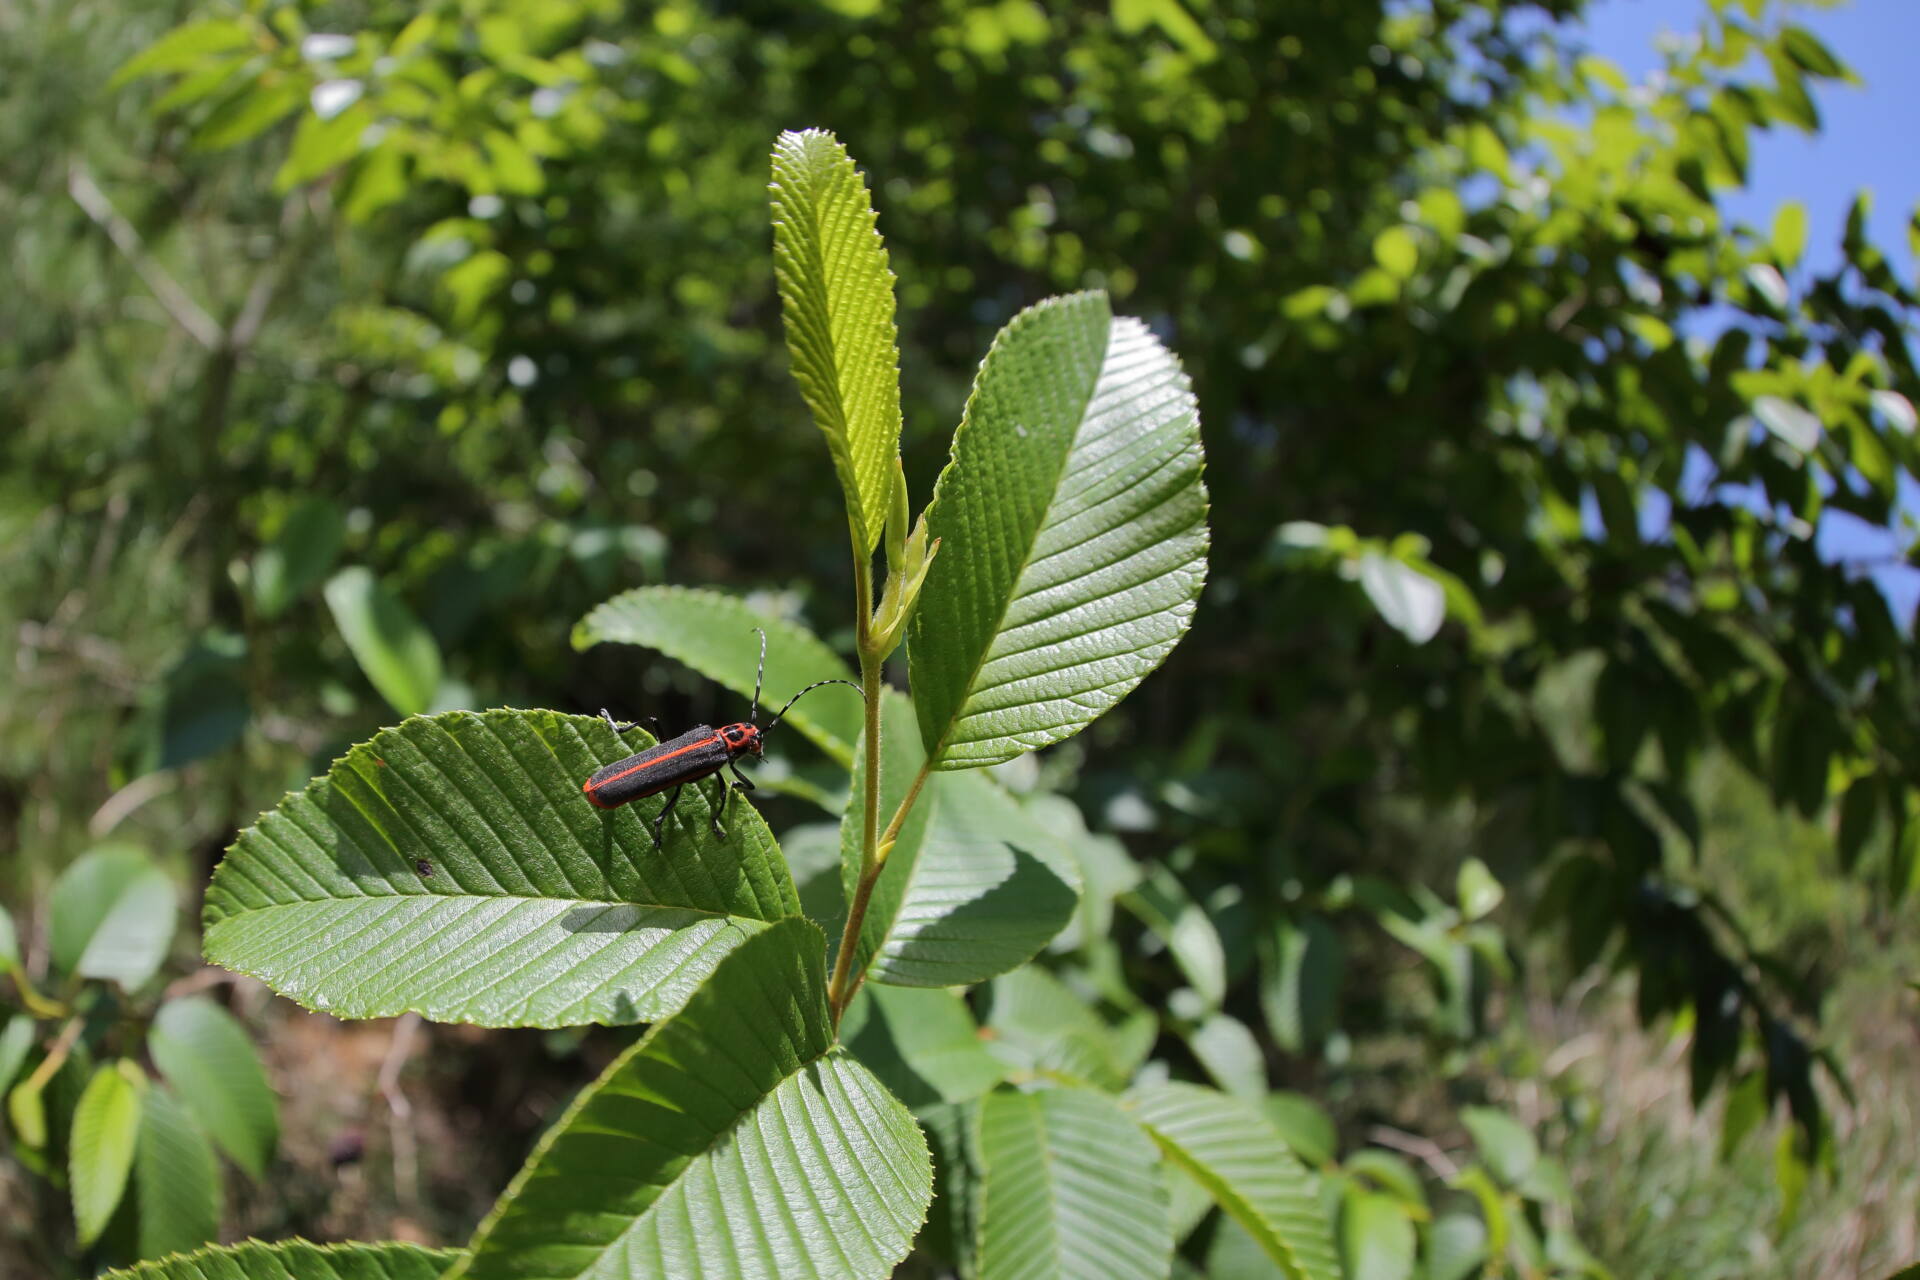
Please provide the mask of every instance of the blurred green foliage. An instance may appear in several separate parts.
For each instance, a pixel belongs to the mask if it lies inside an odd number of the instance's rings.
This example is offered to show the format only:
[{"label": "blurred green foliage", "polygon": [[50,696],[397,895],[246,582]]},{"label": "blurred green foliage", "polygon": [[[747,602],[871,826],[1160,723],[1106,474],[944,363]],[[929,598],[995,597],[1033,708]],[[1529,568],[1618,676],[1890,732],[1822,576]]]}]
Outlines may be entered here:
[{"label": "blurred green foliage", "polygon": [[[1116,715],[1039,766],[1153,872],[1123,895],[1115,987],[1160,1004],[1214,982],[1270,1080],[1321,1096],[1343,1119],[1444,1125],[1429,1104],[1500,1090],[1486,1050],[1526,936],[1554,941],[1559,986],[1604,964],[1628,975],[1647,1023],[1688,1028],[1694,1100],[1744,1081],[1792,1111],[1798,1169],[1829,1151],[1821,1014],[1835,952],[1762,921],[1773,907],[1699,855],[1727,821],[1701,768],[1740,770],[1754,800],[1831,830],[1837,865],[1803,841],[1777,871],[1777,903],[1846,872],[1848,914],[1883,928],[1920,865],[1920,712],[1912,634],[1865,571],[1816,552],[1822,519],[1911,527],[1897,492],[1917,474],[1914,291],[1852,217],[1836,258],[1810,254],[1797,206],[1763,229],[1729,224],[1716,198],[1742,181],[1756,130],[1819,128],[1810,87],[1848,74],[1780,3],[1714,0],[1646,85],[1580,50],[1577,0],[996,3],[621,6],[594,1],[208,6],[26,2],[0,22],[0,231],[9,246],[0,381],[0,611],[15,657],[0,670],[0,813],[19,893],[40,889],[89,838],[125,828],[209,865],[236,825],[399,710],[508,703],[708,717],[717,697],[676,667],[570,652],[564,629],[591,604],[636,581],[728,583],[806,615],[806,583],[842,582],[839,506],[787,372],[767,251],[765,147],[783,127],[834,128],[870,174],[899,287],[907,471],[924,494],[978,354],[1008,315],[1044,294],[1100,285],[1181,352],[1201,401],[1213,504],[1213,576],[1188,644]],[[1199,1007],[1173,1024],[1202,1066],[1229,1042]]]}]

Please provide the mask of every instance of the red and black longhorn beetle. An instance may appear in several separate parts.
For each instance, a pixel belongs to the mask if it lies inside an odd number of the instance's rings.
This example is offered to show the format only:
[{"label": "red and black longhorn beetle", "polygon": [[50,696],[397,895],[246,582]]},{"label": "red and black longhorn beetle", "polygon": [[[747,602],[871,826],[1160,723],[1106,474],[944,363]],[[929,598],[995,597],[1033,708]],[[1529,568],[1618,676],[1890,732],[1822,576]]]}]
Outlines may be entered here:
[{"label": "red and black longhorn beetle", "polygon": [[[808,691],[830,684],[842,684],[860,690],[860,686],[842,678],[811,683],[792,696],[764,730],[757,726],[757,710],[764,674],[766,639],[763,629],[753,628],[760,636],[760,657],[749,720],[716,728],[704,724],[595,771],[581,787],[589,803],[608,810],[671,789],[672,794],[651,825],[655,848],[660,848],[662,827],[678,801],[682,787],[730,768],[736,782],[721,780],[720,797],[709,815],[715,838],[726,839],[720,818],[734,791],[753,791],[753,784],[740,773],[736,762],[742,755],[762,756],[765,736],[775,728],[794,703]],[[618,724],[604,707],[600,713],[617,734],[636,727],[636,723]]]}]

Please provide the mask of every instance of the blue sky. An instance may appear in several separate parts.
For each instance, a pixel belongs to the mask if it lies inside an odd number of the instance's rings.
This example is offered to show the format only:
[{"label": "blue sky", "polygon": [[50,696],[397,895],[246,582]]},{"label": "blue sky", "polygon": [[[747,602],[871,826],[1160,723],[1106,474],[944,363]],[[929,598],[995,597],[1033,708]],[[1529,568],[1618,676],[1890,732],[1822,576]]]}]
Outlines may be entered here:
[{"label": "blue sky", "polygon": [[[1862,85],[1830,84],[1813,91],[1824,127],[1815,138],[1781,128],[1753,139],[1748,188],[1724,196],[1724,206],[1734,218],[1764,230],[1782,203],[1797,198],[1808,208],[1810,233],[1804,269],[1825,270],[1837,263],[1845,217],[1857,190],[1872,190],[1871,236],[1905,277],[1914,279],[1915,263],[1906,227],[1920,196],[1920,0],[1855,0],[1847,5],[1802,8],[1794,20],[1818,36],[1862,80]],[[1597,0],[1588,11],[1590,46],[1638,79],[1660,65],[1654,42],[1661,31],[1694,31],[1706,11],[1706,0]],[[1822,521],[1817,544],[1830,559],[1871,560],[1894,554],[1910,539],[1844,517]],[[1896,567],[1873,573],[1899,617],[1912,618],[1920,601],[1920,570]],[[1906,510],[1920,520],[1920,486],[1906,485]]]}]

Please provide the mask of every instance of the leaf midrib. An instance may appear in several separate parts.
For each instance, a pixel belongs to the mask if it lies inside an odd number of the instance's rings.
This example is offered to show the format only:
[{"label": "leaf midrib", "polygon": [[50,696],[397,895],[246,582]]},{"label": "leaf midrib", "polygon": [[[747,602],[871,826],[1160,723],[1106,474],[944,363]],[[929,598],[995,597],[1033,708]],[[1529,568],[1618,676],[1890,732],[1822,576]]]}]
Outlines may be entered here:
[{"label": "leaf midrib", "polygon": [[1001,602],[995,615],[993,628],[968,672],[960,700],[928,758],[932,768],[939,769],[954,729],[963,718],[973,691],[973,686],[992,649],[993,639],[999,635],[1020,583],[1034,560],[1033,551],[1059,496],[1059,482],[1085,424],[1087,410],[1097,392],[1106,368],[1107,355],[1112,343],[1113,323],[1110,315],[1106,324],[1094,375],[1073,418],[1072,434],[1050,481],[1047,502],[1031,531],[1018,568],[1013,574],[1008,594]]}]

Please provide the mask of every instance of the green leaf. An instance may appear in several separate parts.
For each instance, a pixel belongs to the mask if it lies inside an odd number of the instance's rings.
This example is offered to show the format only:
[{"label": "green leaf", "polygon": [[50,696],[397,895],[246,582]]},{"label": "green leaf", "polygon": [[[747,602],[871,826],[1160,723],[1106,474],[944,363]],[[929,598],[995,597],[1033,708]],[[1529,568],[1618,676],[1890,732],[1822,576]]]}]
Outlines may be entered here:
[{"label": "green leaf", "polygon": [[124,1060],[99,1065],[90,1079],[75,1111],[69,1153],[69,1180],[78,1240],[83,1249],[97,1240],[122,1197],[132,1165],[141,1119],[141,1094],[146,1084],[137,1066]]},{"label": "green leaf", "polygon": [[335,114],[324,117],[316,111],[303,113],[285,160],[274,176],[273,189],[283,193],[301,184],[315,180],[349,162],[358,155],[369,128],[377,124],[378,118],[373,104],[357,100]]},{"label": "green leaf", "polygon": [[[24,963],[13,916],[4,907],[0,905],[0,975],[19,971]],[[4,1088],[4,1080],[0,1080],[0,1088]]]},{"label": "green leaf", "polygon": [[1820,419],[1800,406],[1777,396],[1766,395],[1756,398],[1753,404],[1753,414],[1766,429],[1786,444],[1803,453],[1811,452],[1818,444],[1822,431]]},{"label": "green leaf", "polygon": [[1414,1273],[1417,1240],[1414,1227],[1403,1205],[1394,1197],[1377,1193],[1362,1192],[1348,1195],[1345,1200],[1341,1227],[1342,1251],[1350,1280],[1410,1280]]},{"label": "green leaf", "polygon": [[1430,1230],[1428,1243],[1427,1280],[1468,1280],[1488,1257],[1488,1235],[1486,1227],[1479,1218],[1469,1213],[1450,1213],[1439,1216]]},{"label": "green leaf", "polygon": [[1026,310],[1002,329],[983,363],[926,516],[930,533],[943,540],[908,628],[912,687],[924,747],[940,768],[959,769],[997,763],[1070,737],[1118,702],[1167,656],[1189,625],[1205,575],[1206,504],[1195,402],[1177,362],[1136,319],[1112,318],[1104,294],[1088,293],[1049,300]]},{"label": "green leaf", "polygon": [[977,1231],[980,1172],[977,1160],[978,1102],[931,1105],[917,1114],[934,1156],[935,1194],[925,1229],[916,1241],[916,1247],[952,1264],[960,1277],[977,1277]]},{"label": "green leaf", "polygon": [[1209,1007],[1217,1007],[1224,998],[1226,986],[1226,957],[1218,932],[1202,907],[1193,900],[1172,872],[1163,865],[1150,866],[1141,883],[1117,899],[1165,944],[1186,979]]},{"label": "green leaf", "polygon": [[476,1280],[604,1280],[637,1276],[830,1277],[836,1280],[886,1276],[909,1249],[932,1195],[929,1149],[909,1113],[854,1059],[835,1047],[825,998],[824,937],[811,922],[790,918],[741,942],[676,1016],[662,1023],[614,1062],[555,1124],[474,1237],[463,1275]]},{"label": "green leaf", "polygon": [[983,1172],[979,1216],[979,1280],[1155,1280],[1168,1274],[1173,1246],[1166,1189],[1158,1173],[1154,1149],[1110,1098],[1087,1089],[1059,1088],[1027,1093],[999,1089],[981,1101],[978,1144]]},{"label": "green leaf", "polygon": [[145,1095],[134,1171],[140,1256],[152,1258],[188,1251],[218,1237],[222,1207],[222,1190],[219,1167],[207,1137],[183,1106],[164,1085],[155,1085]]},{"label": "green leaf", "polygon": [[245,681],[245,639],[236,634],[211,628],[197,638],[165,677],[161,710],[159,768],[177,768],[226,749],[239,739],[251,715],[250,700]]},{"label": "green leaf", "polygon": [[1214,1083],[1230,1094],[1257,1101],[1266,1093],[1267,1085],[1264,1055],[1257,1040],[1245,1023],[1225,1013],[1213,1012],[1186,1033],[1189,1048]]},{"label": "green leaf", "polygon": [[1418,268],[1419,246],[1413,230],[1404,226],[1392,226],[1380,232],[1373,241],[1372,250],[1375,261],[1390,275],[1402,281],[1412,278]]},{"label": "green leaf", "polygon": [[1842,78],[1848,74],[1845,68],[1820,39],[1802,27],[1789,25],[1783,27],[1779,34],[1781,48],[1793,62],[1808,73],[1825,78]]},{"label": "green leaf", "polygon": [[1337,1134],[1331,1117],[1313,1100],[1298,1092],[1279,1090],[1269,1094],[1262,1104],[1263,1113],[1296,1156],[1311,1167],[1325,1166],[1333,1161],[1337,1148]]},{"label": "green leaf", "polygon": [[783,132],[772,154],[772,196],[775,266],[794,376],[817,425],[826,437],[845,496],[854,539],[863,552],[872,553],[885,527],[901,425],[893,277],[865,183],[843,146],[829,132]]},{"label": "green leaf", "polygon": [[116,71],[106,86],[109,91],[116,90],[132,80],[143,76],[181,71],[196,67],[206,61],[206,55],[247,47],[255,42],[246,24],[234,18],[189,22],[171,31],[130,59]]},{"label": "green leaf", "polygon": [[336,623],[352,654],[374,687],[402,716],[418,714],[431,706],[441,681],[442,663],[438,645],[417,618],[364,567],[353,566],[336,573],[325,587],[325,597]]},{"label": "green leaf", "polygon": [[193,145],[198,150],[211,151],[237,145],[258,136],[301,108],[307,102],[307,88],[303,78],[283,74],[277,81],[262,77],[214,109],[194,134]]},{"label": "green leaf", "polygon": [[[1078,869],[1052,833],[1029,818],[1012,797],[985,774],[935,774],[930,778],[894,845],[871,894],[853,966],[876,982],[935,987],[970,985],[1009,971],[1026,962],[1068,923],[1078,902]],[[889,690],[883,696],[882,814],[892,813],[924,762],[914,735],[910,703]],[[849,902],[859,882],[863,812],[850,804],[841,827],[842,890]]]},{"label": "green leaf", "polygon": [[1835,847],[1842,872],[1851,872],[1878,823],[1880,804],[1881,783],[1877,776],[1869,775],[1857,779],[1849,786],[1841,804]]},{"label": "green leaf", "polygon": [[1469,922],[1479,920],[1498,907],[1504,896],[1504,888],[1481,860],[1475,857],[1469,857],[1461,863],[1456,875],[1456,897],[1463,918]]},{"label": "green leaf", "polygon": [[315,1245],[300,1239],[269,1244],[253,1241],[140,1264],[106,1273],[100,1280],[434,1280],[462,1255],[455,1250],[431,1250],[405,1243]]},{"label": "green leaf", "polygon": [[1776,213],[1771,229],[1770,244],[1772,252],[1783,269],[1790,269],[1796,265],[1804,252],[1808,235],[1808,220],[1806,208],[1802,202],[1796,200],[1784,203]]},{"label": "green leaf", "polygon": [[504,709],[413,718],[361,745],[238,837],[207,889],[204,945],[209,960],[260,978],[302,1004],[343,1017],[387,1017],[411,1010],[437,1021],[552,1027],[653,1021],[670,1014],[744,936],[799,909],[795,890],[764,822],[742,798],[729,805],[727,841],[715,841],[709,829],[708,785],[687,788],[656,851],[648,828],[665,795],[604,812],[585,802],[580,784],[595,770],[653,741],[637,729],[621,740],[598,718]]},{"label": "green leaf", "polygon": [[1007,1067],[987,1049],[964,999],[950,991],[869,984],[863,987],[841,1021],[841,1041],[897,1097],[915,1111],[939,1103],[965,1102],[983,1094],[1006,1078]]},{"label": "green leaf", "polygon": [[23,1013],[16,1013],[8,1019],[4,1029],[0,1029],[0,1094],[4,1093],[12,1086],[34,1045],[36,1026],[33,1016]]},{"label": "green leaf", "polygon": [[1445,589],[1440,583],[1404,561],[1369,551],[1360,557],[1357,566],[1357,577],[1363,590],[1383,619],[1416,645],[1424,644],[1438,632],[1446,613]]},{"label": "green leaf", "polygon": [[1276,920],[1271,938],[1259,949],[1261,1007],[1269,1031],[1281,1047],[1296,1054],[1320,1046],[1334,1027],[1346,960],[1337,932],[1325,918],[1314,914],[1297,922],[1284,918]]},{"label": "green leaf", "polygon": [[[753,694],[760,649],[755,626],[767,633],[765,700],[774,711],[798,690],[818,680],[853,678],[842,659],[805,627],[758,612],[743,601],[719,592],[670,586],[647,586],[628,591],[596,607],[573,630],[573,647],[582,650],[607,642],[639,645],[665,654],[747,699]],[[858,690],[832,686],[814,691],[795,704],[785,720],[844,766],[850,764],[863,727],[862,701]],[[627,719],[633,709],[615,707],[615,714]]]},{"label": "green leaf", "polygon": [[989,1045],[998,1056],[1021,1069],[1071,1078],[1109,1089],[1124,1088],[1128,1074],[1116,1036],[1082,998],[1049,972],[1029,966],[993,980],[988,1025],[995,1034]]},{"label": "green leaf", "polygon": [[275,618],[323,578],[337,560],[346,536],[345,520],[336,504],[324,498],[307,498],[290,511],[276,536],[253,558],[251,582],[256,608],[265,619]]},{"label": "green leaf", "polygon": [[263,1177],[272,1159],[278,1137],[277,1100],[244,1027],[225,1010],[202,996],[167,1001],[158,1011],[147,1042],[156,1068],[213,1140],[241,1167],[256,1179]]},{"label": "green leaf", "polygon": [[1168,1083],[1133,1089],[1122,1103],[1172,1161],[1205,1186],[1224,1212],[1252,1235],[1270,1259],[1292,1280],[1338,1280],[1340,1268],[1315,1179],[1302,1165],[1258,1108],[1235,1098],[1190,1084]]},{"label": "green leaf", "polygon": [[70,864],[55,883],[51,897],[51,953],[55,969],[74,976],[114,981],[131,991],[151,980],[164,961],[174,933],[178,910],[174,885],[143,851],[125,846],[109,846],[87,852]]},{"label": "green leaf", "polygon": [[1538,1147],[1534,1136],[1524,1125],[1503,1111],[1484,1107],[1469,1107],[1462,1110],[1461,1117],[1489,1169],[1502,1185],[1513,1186],[1525,1178],[1539,1157]]}]

